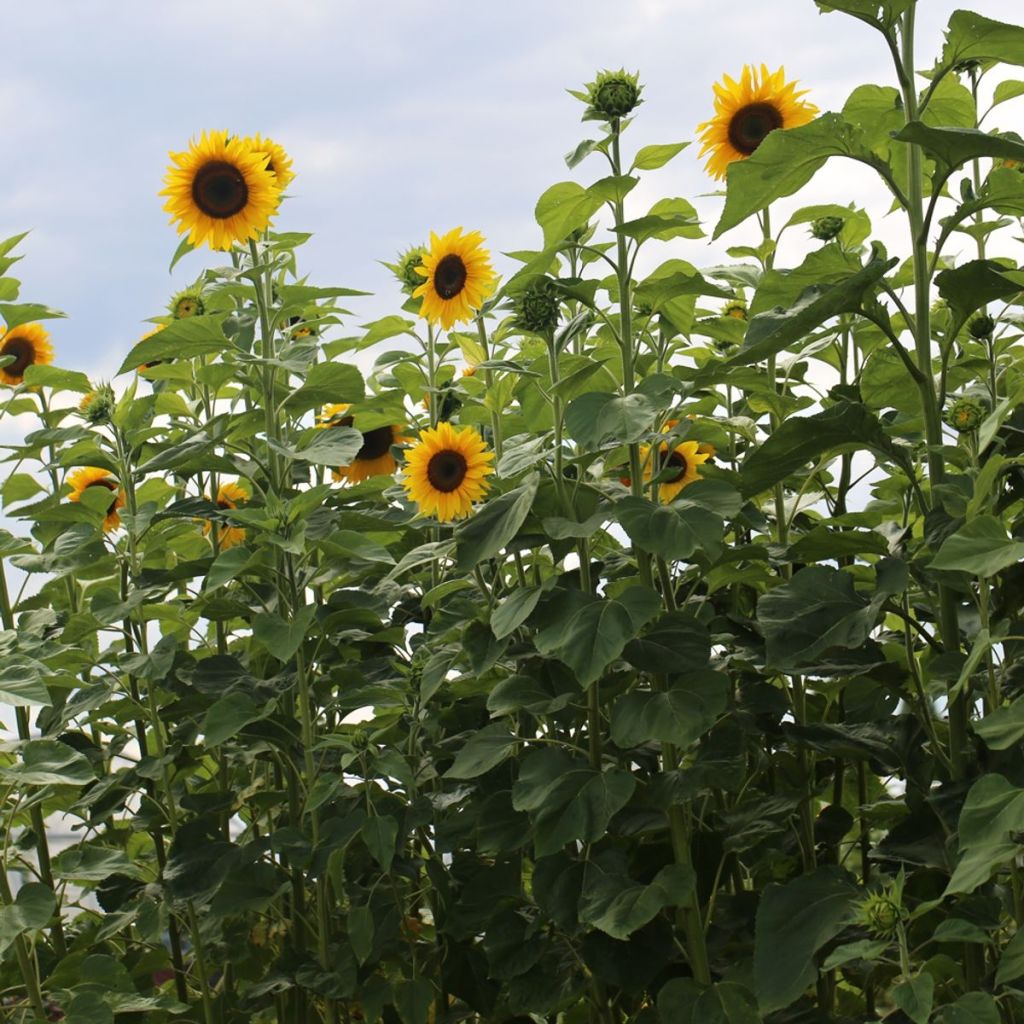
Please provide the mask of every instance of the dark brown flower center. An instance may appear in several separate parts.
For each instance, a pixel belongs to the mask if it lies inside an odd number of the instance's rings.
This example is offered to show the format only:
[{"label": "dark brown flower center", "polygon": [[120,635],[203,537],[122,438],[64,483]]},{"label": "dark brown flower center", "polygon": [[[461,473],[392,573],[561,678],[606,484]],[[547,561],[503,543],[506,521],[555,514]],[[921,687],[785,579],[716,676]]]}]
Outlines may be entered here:
[{"label": "dark brown flower center", "polygon": [[449,493],[455,491],[462,483],[465,478],[467,470],[467,461],[461,453],[451,450],[444,450],[432,456],[427,466],[427,478],[434,490]]},{"label": "dark brown flower center", "polygon": [[116,492],[113,502],[109,505],[106,515],[111,515],[116,511],[117,507],[118,498],[117,494],[118,486],[111,478],[105,478],[92,481],[86,485],[86,489],[94,487],[103,487],[112,492]]},{"label": "dark brown flower center", "polygon": [[3,368],[9,375],[21,378],[28,367],[35,363],[35,348],[29,340],[19,336],[7,338],[0,349],[0,354],[7,356],[14,356],[14,361]]},{"label": "dark brown flower center", "polygon": [[783,119],[777,108],[769,103],[754,103],[741,108],[731,119],[728,130],[729,141],[735,149],[747,156],[753,153],[770,132],[783,126]]},{"label": "dark brown flower center", "polygon": [[243,210],[248,202],[249,192],[245,179],[237,167],[224,161],[213,161],[202,166],[194,177],[192,185],[192,196],[196,206],[205,214],[216,219],[228,219]]},{"label": "dark brown flower center", "polygon": [[465,285],[468,275],[467,269],[461,257],[455,254],[448,254],[441,259],[434,272],[434,286],[437,293],[444,300],[451,299],[460,293]]},{"label": "dark brown flower center", "polygon": [[216,504],[219,509],[226,510],[234,509],[236,507],[234,503],[224,498],[218,498]]},{"label": "dark brown flower center", "polygon": [[663,469],[676,468],[676,472],[661,482],[671,484],[679,481],[684,477],[688,469],[688,464],[684,456],[676,451],[672,451],[667,457],[663,457]]},{"label": "dark brown flower center", "polygon": [[362,434],[363,444],[354,459],[358,460],[372,461],[388,453],[393,442],[393,428],[389,425],[373,429]]}]

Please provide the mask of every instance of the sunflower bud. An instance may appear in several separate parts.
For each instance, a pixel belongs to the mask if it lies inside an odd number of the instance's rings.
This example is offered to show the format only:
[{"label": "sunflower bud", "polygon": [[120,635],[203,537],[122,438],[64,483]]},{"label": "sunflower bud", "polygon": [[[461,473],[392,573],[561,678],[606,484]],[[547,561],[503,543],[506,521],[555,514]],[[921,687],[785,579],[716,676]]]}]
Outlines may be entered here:
[{"label": "sunflower bud", "polygon": [[984,313],[973,318],[968,325],[968,329],[971,336],[976,339],[982,339],[991,337],[995,328],[995,323],[992,318]]},{"label": "sunflower bud", "polygon": [[193,287],[184,290],[175,295],[169,306],[170,311],[175,319],[184,319],[196,316],[202,316],[205,312],[205,306],[199,288]]},{"label": "sunflower bud", "polygon": [[109,384],[102,384],[95,389],[86,394],[79,403],[79,412],[86,421],[94,425],[99,425],[109,422],[115,405],[115,397],[112,389]]},{"label": "sunflower bud", "polygon": [[977,399],[967,396],[962,396],[953,401],[946,411],[945,418],[947,423],[959,433],[967,433],[978,429],[987,414],[988,410],[982,402]]},{"label": "sunflower bud", "polygon": [[588,108],[601,118],[609,120],[619,119],[629,114],[641,102],[640,97],[643,88],[638,82],[638,74],[627,73],[624,68],[617,71],[606,70],[598,73],[594,82],[586,84]]},{"label": "sunflower bud", "polygon": [[823,242],[827,242],[832,240],[837,237],[843,227],[845,222],[842,217],[832,216],[826,216],[817,219],[812,222],[810,230],[811,234],[814,238]]},{"label": "sunflower bud", "polygon": [[741,299],[737,298],[725,305],[720,314],[725,317],[729,317],[746,321],[748,318],[748,309],[745,302]]},{"label": "sunflower bud", "polygon": [[549,278],[541,277],[532,282],[518,299],[516,305],[516,321],[521,328],[534,333],[545,334],[553,330],[558,323],[560,306],[559,299]]},{"label": "sunflower bud", "polygon": [[398,279],[403,291],[410,293],[424,283],[425,277],[416,272],[416,268],[423,264],[427,251],[424,246],[414,246],[398,257],[397,263],[388,265]]},{"label": "sunflower bud", "polygon": [[858,919],[872,934],[879,938],[893,938],[906,918],[906,912],[891,890],[870,894],[858,904]]}]

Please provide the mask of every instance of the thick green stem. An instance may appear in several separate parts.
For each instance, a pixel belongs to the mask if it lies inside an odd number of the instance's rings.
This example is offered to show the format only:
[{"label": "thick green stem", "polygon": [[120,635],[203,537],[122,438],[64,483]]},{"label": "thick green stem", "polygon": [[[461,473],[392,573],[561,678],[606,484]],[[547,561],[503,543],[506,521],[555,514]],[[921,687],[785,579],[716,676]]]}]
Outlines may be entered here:
[{"label": "thick green stem", "polygon": [[[38,966],[34,953],[23,934],[18,934],[14,941],[16,956],[31,1008],[40,1022],[48,1019],[41,993]],[[7,875],[6,864],[0,864],[0,897],[5,908],[14,902]]]}]

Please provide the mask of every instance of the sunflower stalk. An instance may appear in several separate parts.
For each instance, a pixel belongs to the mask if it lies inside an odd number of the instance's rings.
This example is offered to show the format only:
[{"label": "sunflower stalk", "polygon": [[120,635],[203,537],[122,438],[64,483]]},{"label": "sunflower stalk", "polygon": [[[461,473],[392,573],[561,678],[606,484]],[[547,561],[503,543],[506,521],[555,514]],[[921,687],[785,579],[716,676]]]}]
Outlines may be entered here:
[{"label": "sunflower stalk", "polygon": [[[41,994],[38,958],[23,934],[18,934],[14,940],[15,951],[19,968],[30,1006],[38,1021],[44,1021],[49,1018]],[[5,864],[0,864],[0,909],[5,909],[13,905],[15,901],[10,887]]]}]

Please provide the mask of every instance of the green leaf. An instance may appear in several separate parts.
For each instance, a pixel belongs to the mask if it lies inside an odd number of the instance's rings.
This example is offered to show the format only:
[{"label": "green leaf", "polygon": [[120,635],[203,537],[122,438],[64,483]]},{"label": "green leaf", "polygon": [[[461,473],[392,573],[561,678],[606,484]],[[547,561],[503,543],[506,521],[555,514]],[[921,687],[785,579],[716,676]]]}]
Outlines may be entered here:
[{"label": "green leaf", "polygon": [[565,413],[565,426],[570,436],[587,449],[597,450],[608,438],[620,443],[634,443],[650,430],[658,410],[655,402],[640,393],[622,396],[601,392],[589,392],[573,400],[567,407]]},{"label": "green leaf", "polygon": [[619,748],[630,749],[654,740],[684,748],[695,742],[712,728],[727,706],[730,689],[729,679],[720,673],[704,669],[696,669],[677,677],[667,692],[648,692],[635,690],[620,696],[613,706],[611,732],[613,741]]},{"label": "green leaf", "polygon": [[845,156],[863,160],[871,159],[858,130],[836,113],[826,113],[808,124],[787,130],[771,132],[749,158],[732,162],[727,170],[727,195],[724,210],[713,235],[714,239],[762,210],[777,199],[793,194],[806,185],[828,159],[835,156]]},{"label": "green leaf", "polygon": [[16,707],[43,706],[51,706],[52,702],[40,671],[38,663],[5,658],[0,666],[0,704]]},{"label": "green leaf", "polygon": [[535,211],[535,218],[543,231],[545,247],[560,242],[574,230],[585,225],[603,204],[604,199],[575,182],[568,181],[555,184],[545,191],[538,200]]},{"label": "green leaf", "polygon": [[638,150],[631,166],[631,170],[650,170],[659,168],[665,165],[690,144],[689,141],[671,144],[655,144],[642,147]]},{"label": "green leaf", "polygon": [[347,934],[357,961],[361,965],[365,963],[373,949],[374,925],[373,913],[369,905],[361,904],[351,907],[348,913],[347,922]]},{"label": "green leaf", "polygon": [[100,881],[115,873],[138,877],[142,874],[139,868],[131,862],[123,850],[93,844],[83,843],[64,850],[53,860],[54,875],[59,878],[72,880],[77,882],[88,881]]},{"label": "green leaf", "polygon": [[580,920],[597,928],[616,939],[625,940],[635,931],[649,922],[665,907],[686,905],[691,899],[695,888],[695,878],[692,868],[674,864],[662,868],[648,886],[634,882],[623,874],[606,872],[594,861],[589,861],[586,867],[579,907]]},{"label": "green leaf", "polygon": [[395,854],[398,831],[398,823],[395,818],[387,815],[372,815],[363,821],[360,830],[360,835],[367,848],[379,865],[383,872],[388,872]]},{"label": "green leaf", "polygon": [[244,726],[265,717],[266,712],[258,706],[253,699],[243,692],[236,691],[224,695],[212,704],[207,711],[200,727],[205,737],[206,743],[211,746],[218,746],[235,737]]},{"label": "green leaf", "polygon": [[996,986],[1006,985],[1024,976],[1024,927],[1016,931],[1003,950],[995,976]]},{"label": "green leaf", "polygon": [[84,755],[72,747],[60,741],[47,739],[28,741],[22,748],[22,762],[0,769],[0,776],[16,785],[33,786],[58,785],[74,785],[79,786],[94,782],[96,777],[92,767]]},{"label": "green leaf", "polygon": [[257,613],[253,619],[253,635],[273,656],[286,663],[295,653],[304,640],[306,632],[316,613],[316,606],[309,605],[298,609],[290,623],[274,613]]},{"label": "green leaf", "polygon": [[83,373],[64,369],[49,364],[35,364],[30,366],[25,370],[24,379],[27,385],[50,387],[54,393],[65,390],[84,394],[94,390],[89,378]]},{"label": "green leaf", "polygon": [[970,992],[960,997],[955,1003],[942,1008],[937,1024],[1000,1024],[1001,1018],[997,1003],[988,992]]},{"label": "green leaf", "polygon": [[647,633],[629,642],[623,656],[638,669],[654,673],[671,674],[705,666],[710,656],[710,637],[706,627],[685,611],[680,609],[669,613],[658,620]]},{"label": "green leaf", "polygon": [[640,242],[655,238],[665,240],[680,237],[693,239],[703,237],[704,233],[700,226],[699,216],[691,203],[681,198],[666,198],[657,202],[645,216],[623,223],[616,231]]},{"label": "green leaf", "polygon": [[995,87],[993,95],[993,106],[1001,104],[1024,94],[1024,81],[1016,80],[1005,80],[998,83]]},{"label": "green leaf", "polygon": [[54,912],[56,905],[52,890],[44,884],[33,882],[26,882],[20,887],[13,903],[0,908],[0,953],[6,951],[20,935],[44,928],[48,923]]},{"label": "green leaf", "polygon": [[615,515],[632,542],[642,549],[672,561],[691,559],[696,552],[705,552],[712,561],[721,550],[724,524],[720,516],[696,504],[692,504],[681,498],[667,505],[656,505],[646,499],[631,496],[621,499],[615,506]]},{"label": "green leaf", "polygon": [[251,551],[243,546],[235,546],[219,553],[212,563],[206,577],[204,588],[204,592],[210,592],[232,580],[241,574],[251,557]]},{"label": "green leaf", "polygon": [[155,334],[136,343],[123,361],[118,373],[134,372],[141,365],[162,360],[191,358],[197,356],[225,352],[231,345],[225,336],[222,327],[224,314],[208,314],[173,321]]},{"label": "green leaf", "polygon": [[334,427],[315,431],[310,440],[304,447],[289,452],[292,458],[335,468],[349,465],[357,455],[363,444],[362,434],[353,427]]},{"label": "green leaf", "polygon": [[20,303],[16,304],[0,303],[0,319],[6,326],[10,330],[27,323],[47,319],[64,318],[68,315],[44,305],[33,303]]},{"label": "green leaf", "polygon": [[1024,736],[1024,698],[1017,698],[1012,703],[998,708],[986,715],[982,720],[974,722],[972,726],[975,733],[981,737],[990,750],[1005,750],[1015,746]]},{"label": "green leaf", "polygon": [[289,396],[285,404],[290,412],[297,414],[331,403],[345,403],[352,404],[362,401],[364,397],[364,384],[362,375],[355,366],[340,363],[331,362],[315,364],[311,367],[303,385]]},{"label": "green leaf", "polygon": [[761,1024],[762,1019],[758,1011],[757,1003],[752,993],[740,985],[730,982],[719,982],[702,992],[694,1005],[692,1020],[693,1024]]},{"label": "green leaf", "polygon": [[421,977],[410,980],[399,981],[394,986],[394,1006],[403,1024],[428,1024],[434,993],[433,987],[429,980]]},{"label": "green leaf", "polygon": [[613,203],[623,201],[628,194],[639,182],[638,178],[627,175],[612,175],[598,180],[588,187],[587,192],[598,197],[603,202]]},{"label": "green leaf", "polygon": [[1018,66],[1024,65],[1024,28],[999,22],[969,10],[956,10],[949,20],[941,61],[936,70],[946,71],[965,61],[995,61]]},{"label": "green leaf", "polygon": [[972,314],[989,303],[1008,298],[1021,291],[1021,285],[1010,280],[1004,273],[1007,267],[990,260],[975,260],[937,274],[935,280],[940,294],[948,303],[955,316],[955,328],[957,329],[970,318]]},{"label": "green leaf", "polygon": [[390,315],[360,326],[367,332],[362,341],[362,346],[367,347],[389,338],[403,334],[415,335],[415,322],[396,315]]},{"label": "green leaf", "polygon": [[621,769],[611,768],[601,772],[591,771],[576,773],[575,781],[583,783],[567,805],[555,799],[534,816],[535,853],[537,857],[551,856],[573,842],[595,843],[604,836],[612,817],[627,804],[635,789],[636,779],[631,773]]},{"label": "green leaf", "polygon": [[972,786],[962,808],[959,823],[959,860],[946,890],[946,894],[969,893],[987,881],[994,871],[1011,863],[1021,849],[1014,836],[1024,830],[1024,790],[1014,786],[1003,775],[992,773],[981,776]]},{"label": "green leaf", "polygon": [[964,571],[981,578],[990,577],[1024,559],[1024,542],[1012,540],[1007,534],[1006,529],[1000,520],[990,515],[980,515],[966,523],[944,541],[929,565],[930,569],[948,571]]},{"label": "green leaf", "polygon": [[762,445],[756,446],[740,467],[741,491],[747,497],[761,493],[825,455],[870,448],[877,454],[897,462],[903,461],[876,417],[863,405],[850,402],[841,402],[817,414],[807,417],[791,417],[781,424]]},{"label": "green leaf", "polygon": [[495,637],[501,639],[512,634],[528,618],[535,608],[545,588],[539,586],[520,588],[515,590],[497,606],[491,615],[490,624]]},{"label": "green leaf", "polygon": [[455,530],[455,537],[459,572],[468,572],[479,563],[495,555],[512,541],[528,516],[537,492],[540,477],[533,473],[521,486],[487,502],[476,514],[468,519]]},{"label": "green leaf", "polygon": [[891,994],[895,1005],[906,1014],[914,1024],[927,1024],[933,1007],[934,997],[935,979],[929,972],[923,971],[913,978],[902,982],[894,987]]},{"label": "green leaf", "polygon": [[892,136],[895,140],[920,146],[948,171],[974,159],[987,158],[1024,160],[1024,142],[1020,138],[994,134],[971,128],[932,127],[920,121],[911,121]]},{"label": "green leaf", "polygon": [[822,13],[842,12],[877,28],[893,28],[903,15],[917,0],[814,0]]},{"label": "green leaf", "polygon": [[758,907],[755,926],[754,969],[755,988],[761,1012],[767,1013],[787,1007],[798,999],[817,977],[815,953],[839,933],[852,916],[859,892],[845,872],[833,866],[824,866],[783,885],[771,883],[765,888]]},{"label": "green leaf", "polygon": [[499,764],[515,751],[518,740],[510,733],[506,724],[502,722],[492,723],[473,733],[465,744],[458,750],[454,762],[445,774],[445,777],[457,779],[471,779],[479,777]]}]

